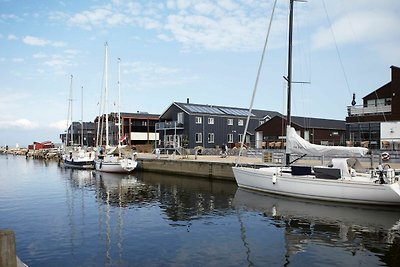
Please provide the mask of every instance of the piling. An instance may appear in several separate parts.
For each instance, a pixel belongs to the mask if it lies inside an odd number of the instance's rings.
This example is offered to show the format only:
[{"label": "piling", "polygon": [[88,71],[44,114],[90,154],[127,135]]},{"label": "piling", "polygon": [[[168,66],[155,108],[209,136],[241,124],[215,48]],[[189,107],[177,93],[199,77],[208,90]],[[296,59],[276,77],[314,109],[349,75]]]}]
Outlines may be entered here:
[{"label": "piling", "polygon": [[0,230],[0,266],[5,267],[17,267],[16,247],[15,242],[15,235],[13,231],[9,229],[3,229],[5,230]]}]

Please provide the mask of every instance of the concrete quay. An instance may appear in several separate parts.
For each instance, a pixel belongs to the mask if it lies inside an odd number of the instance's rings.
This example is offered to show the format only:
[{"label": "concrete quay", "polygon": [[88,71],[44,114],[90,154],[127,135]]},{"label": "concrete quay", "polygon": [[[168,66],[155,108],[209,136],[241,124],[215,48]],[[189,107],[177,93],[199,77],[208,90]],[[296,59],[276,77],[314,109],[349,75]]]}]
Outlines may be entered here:
[{"label": "concrete quay", "polygon": [[[176,155],[162,155],[158,160],[154,154],[146,154],[140,153],[138,159],[138,169],[145,171],[174,174],[179,175],[188,175],[198,177],[231,181],[235,182],[232,168],[235,164],[237,160],[237,156],[229,156],[225,158],[214,155],[213,156],[197,155],[180,156]],[[265,157],[261,155],[240,157],[240,165],[259,166],[264,166],[281,165],[276,159],[272,159],[272,161],[265,161]],[[296,165],[307,165],[311,166],[325,165],[330,161],[327,159],[323,160],[319,159],[307,158],[296,162]],[[400,160],[394,159],[382,164],[387,164],[392,168],[400,171]],[[362,158],[360,162],[363,168],[367,169],[371,168],[371,160],[367,158]],[[375,168],[379,165],[379,158],[372,158],[372,167]]]}]

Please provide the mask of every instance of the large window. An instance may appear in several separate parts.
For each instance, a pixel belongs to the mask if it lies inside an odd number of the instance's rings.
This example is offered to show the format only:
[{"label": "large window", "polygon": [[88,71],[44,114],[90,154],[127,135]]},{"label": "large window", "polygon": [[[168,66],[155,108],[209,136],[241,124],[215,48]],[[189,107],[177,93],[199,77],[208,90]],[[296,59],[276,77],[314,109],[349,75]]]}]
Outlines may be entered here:
[{"label": "large window", "polygon": [[195,136],[195,142],[198,143],[202,143],[202,133],[196,133]]},{"label": "large window", "polygon": [[228,136],[227,140],[229,140],[226,142],[231,143],[233,143],[233,134],[228,134],[227,138]]},{"label": "large window", "polygon": [[208,133],[208,143],[214,143],[214,133]]},{"label": "large window", "polygon": [[179,112],[178,114],[177,112],[177,123],[182,124],[183,124],[183,116],[184,116],[183,112]]},{"label": "large window", "polygon": [[238,134],[239,142],[243,142],[243,134]]},{"label": "large window", "polygon": [[202,124],[202,117],[195,117],[195,123],[198,124]]}]

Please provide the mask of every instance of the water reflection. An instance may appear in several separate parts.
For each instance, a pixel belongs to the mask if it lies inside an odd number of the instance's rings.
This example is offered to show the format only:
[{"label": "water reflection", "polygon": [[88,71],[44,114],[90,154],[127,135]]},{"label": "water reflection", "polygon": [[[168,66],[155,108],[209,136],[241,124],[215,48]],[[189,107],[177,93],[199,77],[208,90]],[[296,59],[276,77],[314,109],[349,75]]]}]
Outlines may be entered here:
[{"label": "water reflection", "polygon": [[[233,200],[233,206],[239,211],[255,211],[261,213],[272,222],[275,227],[283,229],[286,246],[286,264],[288,265],[296,255],[307,250],[310,246],[317,245],[332,247],[342,247],[350,251],[354,257],[358,253],[363,253],[367,250],[372,252],[379,257],[381,261],[389,265],[399,261],[398,257],[400,250],[400,209],[388,207],[374,207],[360,206],[314,201],[306,201],[272,195],[255,193],[242,189],[238,189]],[[242,238],[250,259],[251,250],[246,240],[246,227],[241,223]]]},{"label": "water reflection", "polygon": [[236,184],[219,181],[211,181],[207,179],[203,179],[181,176],[169,176],[153,173],[141,173],[140,176],[146,184],[153,185],[157,190],[159,205],[163,210],[168,219],[172,221],[171,225],[178,226],[185,226],[184,221],[188,222],[210,216],[225,216],[231,208],[231,204],[236,188]]}]

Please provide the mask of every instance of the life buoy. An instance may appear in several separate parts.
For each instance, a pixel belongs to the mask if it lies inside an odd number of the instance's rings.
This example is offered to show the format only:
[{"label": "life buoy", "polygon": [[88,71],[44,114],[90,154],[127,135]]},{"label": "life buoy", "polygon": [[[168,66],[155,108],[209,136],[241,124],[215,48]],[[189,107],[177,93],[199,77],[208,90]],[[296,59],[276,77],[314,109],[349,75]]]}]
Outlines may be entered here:
[{"label": "life buoy", "polygon": [[382,154],[381,152],[381,157],[382,161],[388,161],[390,158],[390,156],[388,152],[383,152]]}]

